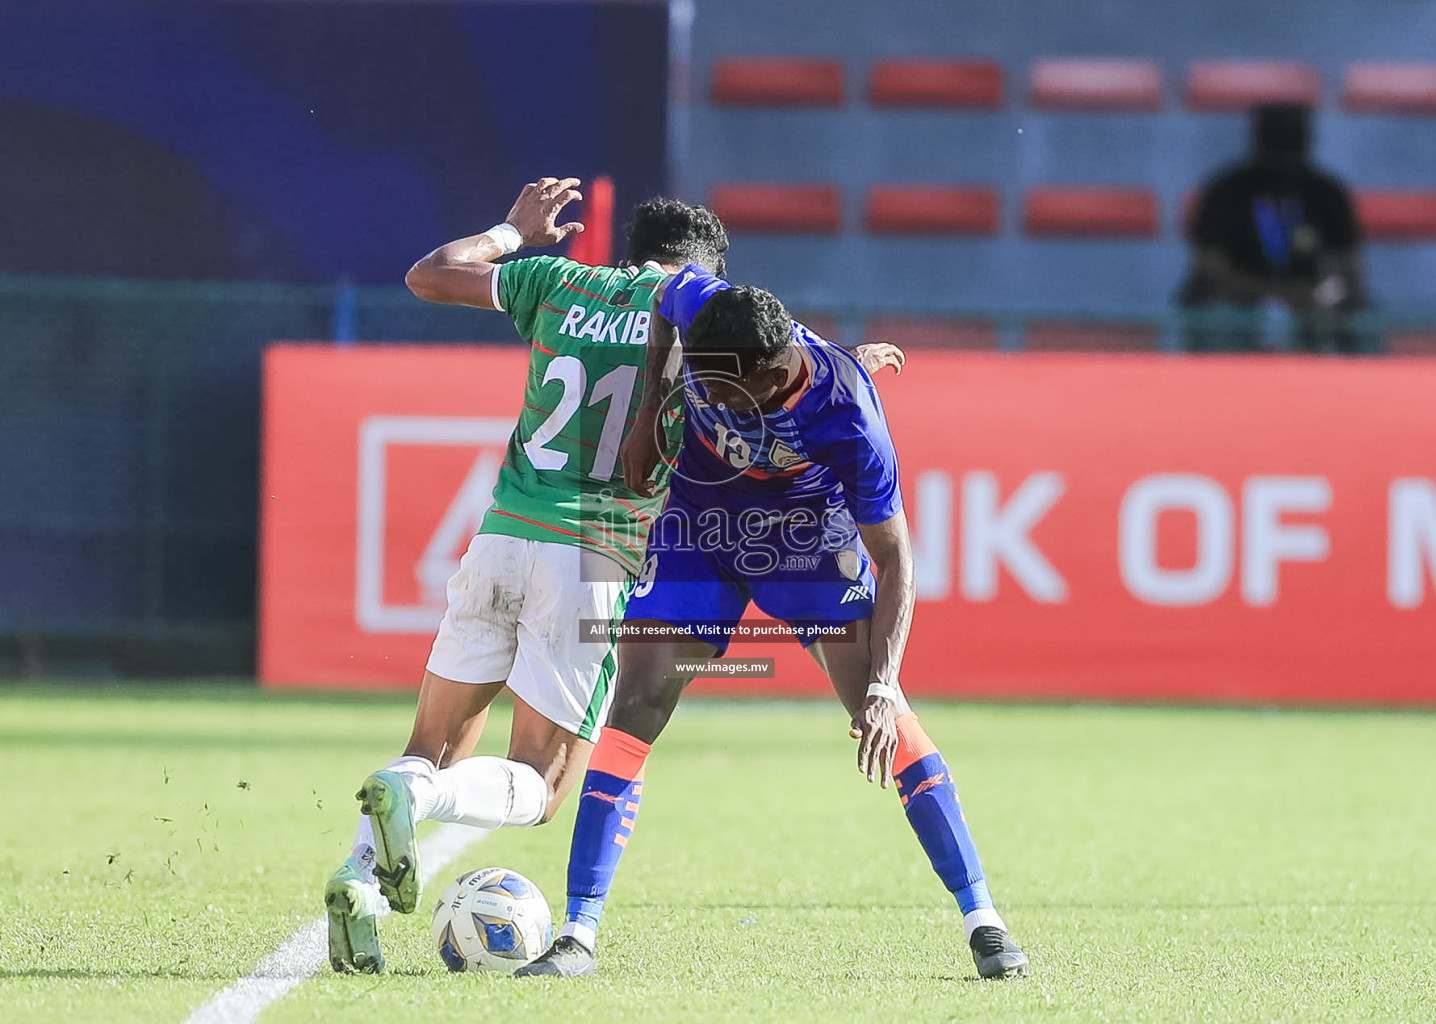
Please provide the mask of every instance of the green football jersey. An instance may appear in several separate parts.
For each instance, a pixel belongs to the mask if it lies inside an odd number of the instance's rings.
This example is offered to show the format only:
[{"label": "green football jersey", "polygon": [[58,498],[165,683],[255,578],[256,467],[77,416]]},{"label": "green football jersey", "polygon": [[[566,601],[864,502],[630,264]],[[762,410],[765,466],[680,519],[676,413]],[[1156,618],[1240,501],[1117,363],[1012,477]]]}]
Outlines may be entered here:
[{"label": "green football jersey", "polygon": [[681,410],[669,407],[662,420],[667,449],[655,475],[656,497],[644,497],[626,487],[617,453],[642,397],[653,289],[667,276],[655,264],[626,268],[592,267],[559,257],[542,256],[503,263],[498,270],[497,304],[511,316],[519,333],[531,346],[522,413],[510,439],[481,531],[544,541],[582,545],[612,558],[635,575],[642,565],[649,529],[662,509],[667,481],[681,444]]}]

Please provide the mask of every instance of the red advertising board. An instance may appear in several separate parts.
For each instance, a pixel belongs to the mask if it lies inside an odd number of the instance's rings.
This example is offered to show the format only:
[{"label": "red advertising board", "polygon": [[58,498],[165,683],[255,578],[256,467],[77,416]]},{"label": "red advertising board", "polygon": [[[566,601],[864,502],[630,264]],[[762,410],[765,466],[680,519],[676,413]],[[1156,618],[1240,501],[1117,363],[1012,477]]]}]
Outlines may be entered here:
[{"label": "red advertising board", "polygon": [[[919,599],[902,679],[917,695],[1254,702],[1436,703],[1436,361],[987,355],[914,351],[905,374],[878,381],[899,452],[918,569]],[[443,584],[482,514],[521,396],[527,357],[522,348],[280,346],[266,354],[260,672],[268,685],[416,686],[442,609]],[[699,683],[708,690],[818,694],[827,684],[797,645],[734,646],[734,655],[777,657],[777,679]]]}]

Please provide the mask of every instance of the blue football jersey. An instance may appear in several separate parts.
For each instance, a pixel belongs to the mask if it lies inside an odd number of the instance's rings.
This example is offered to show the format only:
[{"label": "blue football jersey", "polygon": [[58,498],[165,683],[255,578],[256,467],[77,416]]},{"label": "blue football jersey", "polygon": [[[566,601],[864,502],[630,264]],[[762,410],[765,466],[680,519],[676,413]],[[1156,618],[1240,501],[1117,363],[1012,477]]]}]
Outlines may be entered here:
[{"label": "blue football jersey", "polygon": [[[798,386],[778,410],[739,412],[706,402],[706,391],[686,364],[682,377],[686,415],[684,442],[670,485],[672,497],[696,509],[720,509],[738,514],[752,510],[778,518],[798,507],[808,508],[821,518],[843,510],[859,524],[878,524],[902,509],[897,459],[875,384],[853,356],[794,321],[791,336],[801,358]],[[693,264],[671,280],[658,311],[677,327],[681,339],[706,299],[730,284]]]}]

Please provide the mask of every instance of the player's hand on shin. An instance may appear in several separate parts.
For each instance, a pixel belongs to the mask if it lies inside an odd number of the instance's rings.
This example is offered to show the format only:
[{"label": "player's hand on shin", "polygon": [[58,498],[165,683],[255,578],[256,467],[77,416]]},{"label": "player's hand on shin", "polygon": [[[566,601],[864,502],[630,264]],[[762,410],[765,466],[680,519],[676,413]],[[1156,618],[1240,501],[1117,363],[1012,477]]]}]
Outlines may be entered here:
[{"label": "player's hand on shin", "polygon": [[525,186],[505,219],[522,234],[524,246],[541,247],[555,244],[585,229],[580,221],[572,221],[559,225],[555,223],[563,208],[572,201],[583,199],[579,189],[580,179],[544,177]]},{"label": "player's hand on shin", "polygon": [[885,789],[893,775],[893,765],[898,743],[896,704],[890,698],[874,696],[867,698],[862,709],[853,718],[849,736],[859,740],[857,764],[860,772],[866,775],[869,782],[878,782]]},{"label": "player's hand on shin", "polygon": [[888,343],[877,342],[859,345],[854,349],[854,353],[865,371],[871,376],[885,367],[892,367],[896,374],[900,374],[905,363],[905,352],[898,346]]}]

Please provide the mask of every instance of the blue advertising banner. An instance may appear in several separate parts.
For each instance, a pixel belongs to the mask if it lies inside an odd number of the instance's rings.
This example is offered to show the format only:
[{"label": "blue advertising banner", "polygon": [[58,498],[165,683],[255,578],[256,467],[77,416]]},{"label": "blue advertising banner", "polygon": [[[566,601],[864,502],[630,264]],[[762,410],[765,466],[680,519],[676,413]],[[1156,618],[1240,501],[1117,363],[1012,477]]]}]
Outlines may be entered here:
[{"label": "blue advertising banner", "polygon": [[486,227],[502,216],[523,183],[543,174],[614,177],[618,215],[664,188],[668,10],[662,2],[189,2],[174,0],[0,0],[0,198],[7,230],[0,232],[0,273],[393,284],[416,258],[447,239]]}]

